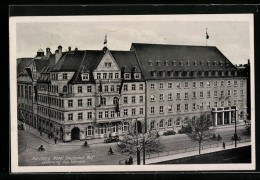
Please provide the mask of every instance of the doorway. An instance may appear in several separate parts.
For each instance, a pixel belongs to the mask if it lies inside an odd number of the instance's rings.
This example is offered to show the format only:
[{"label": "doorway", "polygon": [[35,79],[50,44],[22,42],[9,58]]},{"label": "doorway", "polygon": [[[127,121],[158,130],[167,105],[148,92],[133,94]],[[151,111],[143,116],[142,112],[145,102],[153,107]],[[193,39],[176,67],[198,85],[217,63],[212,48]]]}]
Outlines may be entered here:
[{"label": "doorway", "polygon": [[71,140],[80,140],[80,129],[78,127],[74,127],[71,131]]}]

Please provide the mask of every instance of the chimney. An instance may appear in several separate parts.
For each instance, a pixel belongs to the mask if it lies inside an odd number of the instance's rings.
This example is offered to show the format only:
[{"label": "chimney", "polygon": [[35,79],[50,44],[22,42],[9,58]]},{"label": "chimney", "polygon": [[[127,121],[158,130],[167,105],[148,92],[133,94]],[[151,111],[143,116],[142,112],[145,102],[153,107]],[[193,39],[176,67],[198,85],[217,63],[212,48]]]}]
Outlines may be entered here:
[{"label": "chimney", "polygon": [[55,64],[59,61],[60,57],[59,50],[56,50],[55,53]]},{"label": "chimney", "polygon": [[78,51],[78,48],[76,46],[75,51]]},{"label": "chimney", "polygon": [[71,47],[69,45],[68,50],[69,51],[71,51]]},{"label": "chimney", "polygon": [[46,55],[47,59],[49,59],[51,52],[50,53],[50,48],[46,48]]}]

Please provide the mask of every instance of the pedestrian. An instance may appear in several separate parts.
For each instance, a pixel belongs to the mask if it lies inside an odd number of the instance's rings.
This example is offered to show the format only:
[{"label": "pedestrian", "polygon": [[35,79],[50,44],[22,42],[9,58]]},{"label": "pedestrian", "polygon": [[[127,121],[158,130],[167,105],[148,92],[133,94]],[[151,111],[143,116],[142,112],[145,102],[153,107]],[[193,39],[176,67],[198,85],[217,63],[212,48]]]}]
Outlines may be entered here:
[{"label": "pedestrian", "polygon": [[129,159],[129,163],[130,165],[133,164],[133,159],[130,155]]},{"label": "pedestrian", "polygon": [[57,137],[55,137],[54,139],[55,145],[57,142]]},{"label": "pedestrian", "polygon": [[42,136],[42,131],[40,131],[40,136]]},{"label": "pedestrian", "polygon": [[223,149],[225,149],[225,142],[223,140]]},{"label": "pedestrian", "polygon": [[128,160],[126,158],[125,163],[125,165],[128,165]]}]

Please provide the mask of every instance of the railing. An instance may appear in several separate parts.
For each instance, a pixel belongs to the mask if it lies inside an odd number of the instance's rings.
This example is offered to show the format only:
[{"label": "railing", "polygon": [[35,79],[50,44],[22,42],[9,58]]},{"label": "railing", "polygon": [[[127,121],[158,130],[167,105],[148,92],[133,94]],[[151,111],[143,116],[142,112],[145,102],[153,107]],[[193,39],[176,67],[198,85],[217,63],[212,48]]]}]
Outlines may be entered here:
[{"label": "railing", "polygon": [[[159,157],[172,155],[177,154],[185,153],[188,152],[197,151],[199,150],[199,146],[193,146],[191,147],[184,148],[182,149],[178,149],[170,151],[159,152],[150,154],[147,154],[145,157],[145,159],[150,159]],[[221,147],[223,146],[223,142],[216,142],[218,143],[206,144],[201,146],[201,150],[206,149],[212,148]],[[242,139],[236,142],[238,143],[236,144],[241,143],[250,142],[251,140],[251,138],[244,138],[246,139]],[[225,142],[225,146],[229,146],[234,144],[234,141],[227,141],[229,142]],[[124,160],[119,160],[119,165],[124,165],[126,159],[122,159]],[[140,159],[142,159],[142,155],[140,155]],[[136,162],[135,159],[134,162]]]}]

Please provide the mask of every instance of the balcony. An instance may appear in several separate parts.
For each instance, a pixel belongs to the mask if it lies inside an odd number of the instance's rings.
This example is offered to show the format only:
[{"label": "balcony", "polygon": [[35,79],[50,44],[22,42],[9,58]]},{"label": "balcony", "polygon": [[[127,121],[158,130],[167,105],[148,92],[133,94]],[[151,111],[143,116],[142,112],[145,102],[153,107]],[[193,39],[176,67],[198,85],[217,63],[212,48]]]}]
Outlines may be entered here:
[{"label": "balcony", "polygon": [[62,97],[69,98],[74,96],[74,93],[58,93],[60,97]]}]

